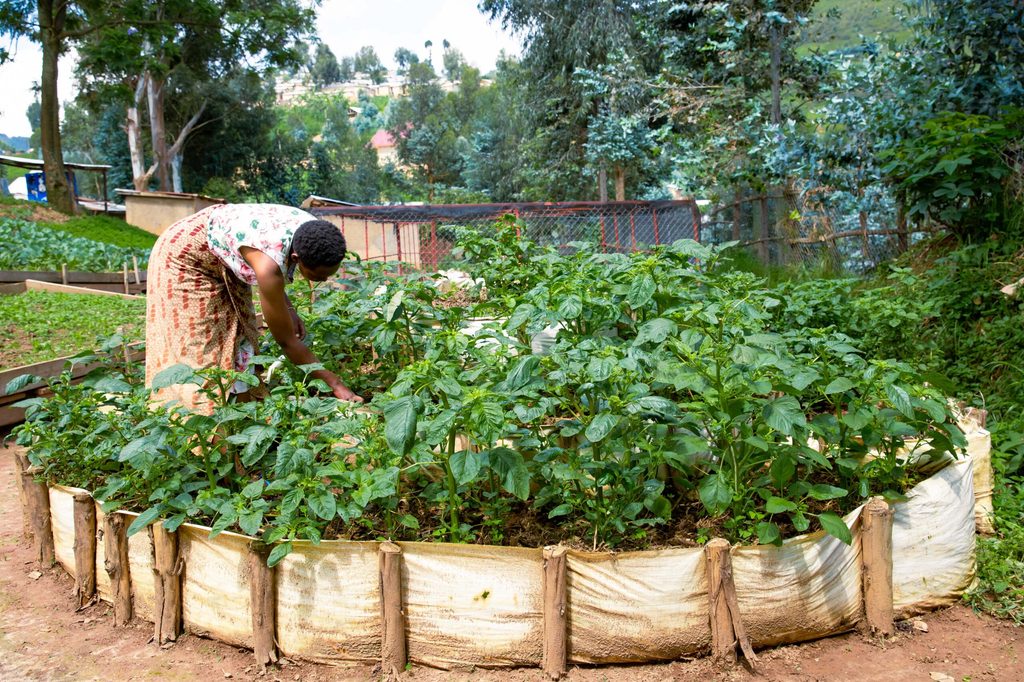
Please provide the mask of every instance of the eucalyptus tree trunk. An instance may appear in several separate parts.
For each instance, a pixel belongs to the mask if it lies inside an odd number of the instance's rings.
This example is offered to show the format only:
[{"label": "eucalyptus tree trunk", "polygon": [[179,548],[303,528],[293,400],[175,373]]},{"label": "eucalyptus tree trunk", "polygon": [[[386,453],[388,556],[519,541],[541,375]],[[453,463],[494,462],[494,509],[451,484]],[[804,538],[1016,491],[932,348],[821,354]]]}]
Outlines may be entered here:
[{"label": "eucalyptus tree trunk", "polygon": [[172,174],[172,183],[173,191],[178,192],[183,192],[182,186],[181,171],[183,159],[183,148],[188,136],[197,125],[206,107],[205,100],[198,110],[182,128],[171,147],[166,152],[169,158]]},{"label": "eucalyptus tree trunk", "polygon": [[625,169],[622,165],[614,167],[615,189],[615,197],[616,201],[625,201]]},{"label": "eucalyptus tree trunk", "polygon": [[771,123],[778,125],[782,123],[781,108],[781,39],[780,30],[777,24],[772,24],[769,30],[771,67],[770,66],[771,86]]},{"label": "eucalyptus tree trunk", "polygon": [[57,89],[58,65],[66,14],[66,4],[60,0],[38,0],[37,5],[39,28],[39,37],[43,55],[43,65],[41,79],[41,99],[40,122],[41,144],[47,192],[47,200],[50,206],[64,213],[72,214],[76,212],[76,199],[63,162],[60,132],[59,103]]},{"label": "eucalyptus tree trunk", "polygon": [[170,160],[167,147],[164,108],[164,78],[149,74],[147,87],[152,151],[156,168],[156,175],[159,191],[172,191]]},{"label": "eucalyptus tree trunk", "polygon": [[607,180],[607,170],[603,167],[601,167],[598,172],[599,202],[604,203],[608,201]]},{"label": "eucalyptus tree trunk", "polygon": [[125,128],[128,140],[134,189],[138,191],[145,191],[155,167],[147,171],[145,163],[145,156],[140,115],[140,109],[148,79],[144,73],[136,83],[132,104],[126,109],[126,124]]}]

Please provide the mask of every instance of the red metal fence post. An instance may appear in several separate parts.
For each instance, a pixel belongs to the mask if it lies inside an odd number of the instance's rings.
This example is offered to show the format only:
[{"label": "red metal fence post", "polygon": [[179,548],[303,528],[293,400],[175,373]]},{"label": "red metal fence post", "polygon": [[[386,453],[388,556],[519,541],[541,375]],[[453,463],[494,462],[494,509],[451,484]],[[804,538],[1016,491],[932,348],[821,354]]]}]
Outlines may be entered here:
[{"label": "red metal fence post", "polygon": [[653,232],[654,240],[654,244],[656,245],[660,244],[659,234],[659,230],[657,216],[657,212],[655,208],[652,208]]}]

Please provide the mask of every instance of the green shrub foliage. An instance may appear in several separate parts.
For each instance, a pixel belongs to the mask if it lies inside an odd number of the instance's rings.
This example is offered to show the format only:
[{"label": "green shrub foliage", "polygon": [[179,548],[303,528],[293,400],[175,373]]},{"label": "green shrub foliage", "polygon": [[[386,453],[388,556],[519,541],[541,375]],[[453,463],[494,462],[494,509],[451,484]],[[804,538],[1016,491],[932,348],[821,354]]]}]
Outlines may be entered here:
[{"label": "green shrub foliage", "polygon": [[[93,488],[106,507],[141,510],[132,532],[161,517],[171,529],[186,520],[247,533],[279,545],[271,559],[280,560],[295,539],[387,537],[515,544],[563,541],[594,547],[639,547],[652,543],[702,542],[715,533],[737,542],[780,543],[784,537],[821,528],[849,543],[851,533],[840,517],[874,494],[897,500],[921,475],[921,468],[964,443],[940,391],[910,364],[864,353],[848,335],[831,328],[779,323],[788,304],[756,277],[720,266],[721,251],[686,240],[633,255],[599,253],[579,243],[571,254],[514,240],[515,223],[505,222],[494,236],[465,243],[470,274],[487,278],[495,261],[505,264],[500,275],[467,291],[445,294],[431,276],[395,274],[378,265],[350,265],[342,286],[309,298],[311,343],[325,363],[373,401],[360,411],[318,393],[324,386],[304,380],[312,367],[277,366],[269,372],[269,400],[240,404],[219,397],[234,380],[257,381],[252,375],[175,366],[156,378],[153,386],[193,381],[216,398],[217,407],[209,417],[170,407],[147,409],[148,393],[133,374],[103,372],[83,386],[55,380],[52,398],[28,401],[29,420],[17,434],[50,480]],[[276,357],[259,355],[254,362],[270,366]]]}]

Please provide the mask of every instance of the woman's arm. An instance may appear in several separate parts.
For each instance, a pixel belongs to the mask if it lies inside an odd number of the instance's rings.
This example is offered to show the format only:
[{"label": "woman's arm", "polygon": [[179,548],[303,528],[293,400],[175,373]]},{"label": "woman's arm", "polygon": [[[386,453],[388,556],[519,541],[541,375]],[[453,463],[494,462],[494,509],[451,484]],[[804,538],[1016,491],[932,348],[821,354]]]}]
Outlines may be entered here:
[{"label": "woman's arm", "polygon": [[[296,326],[293,317],[298,318],[285,292],[285,277],[275,261],[259,250],[244,246],[239,249],[242,256],[253,269],[256,275],[264,320],[286,357],[297,365],[307,365],[319,362],[316,356],[300,339],[299,332],[305,330]],[[336,398],[348,401],[362,402],[362,398],[356,395],[333,373],[325,369],[313,371],[312,376],[322,380],[330,386]]]}]

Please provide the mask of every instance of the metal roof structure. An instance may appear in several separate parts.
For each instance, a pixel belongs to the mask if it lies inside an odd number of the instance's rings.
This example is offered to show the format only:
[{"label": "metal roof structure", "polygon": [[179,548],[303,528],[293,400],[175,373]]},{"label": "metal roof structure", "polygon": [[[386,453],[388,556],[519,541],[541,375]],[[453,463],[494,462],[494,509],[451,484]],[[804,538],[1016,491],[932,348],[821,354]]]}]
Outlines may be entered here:
[{"label": "metal roof structure", "polygon": [[[0,165],[8,165],[21,168],[42,170],[44,167],[44,161],[40,159],[29,159],[18,157],[4,155],[0,155]],[[64,161],[64,165],[67,169],[103,172],[110,170],[113,167],[109,165],[77,163]]]}]

